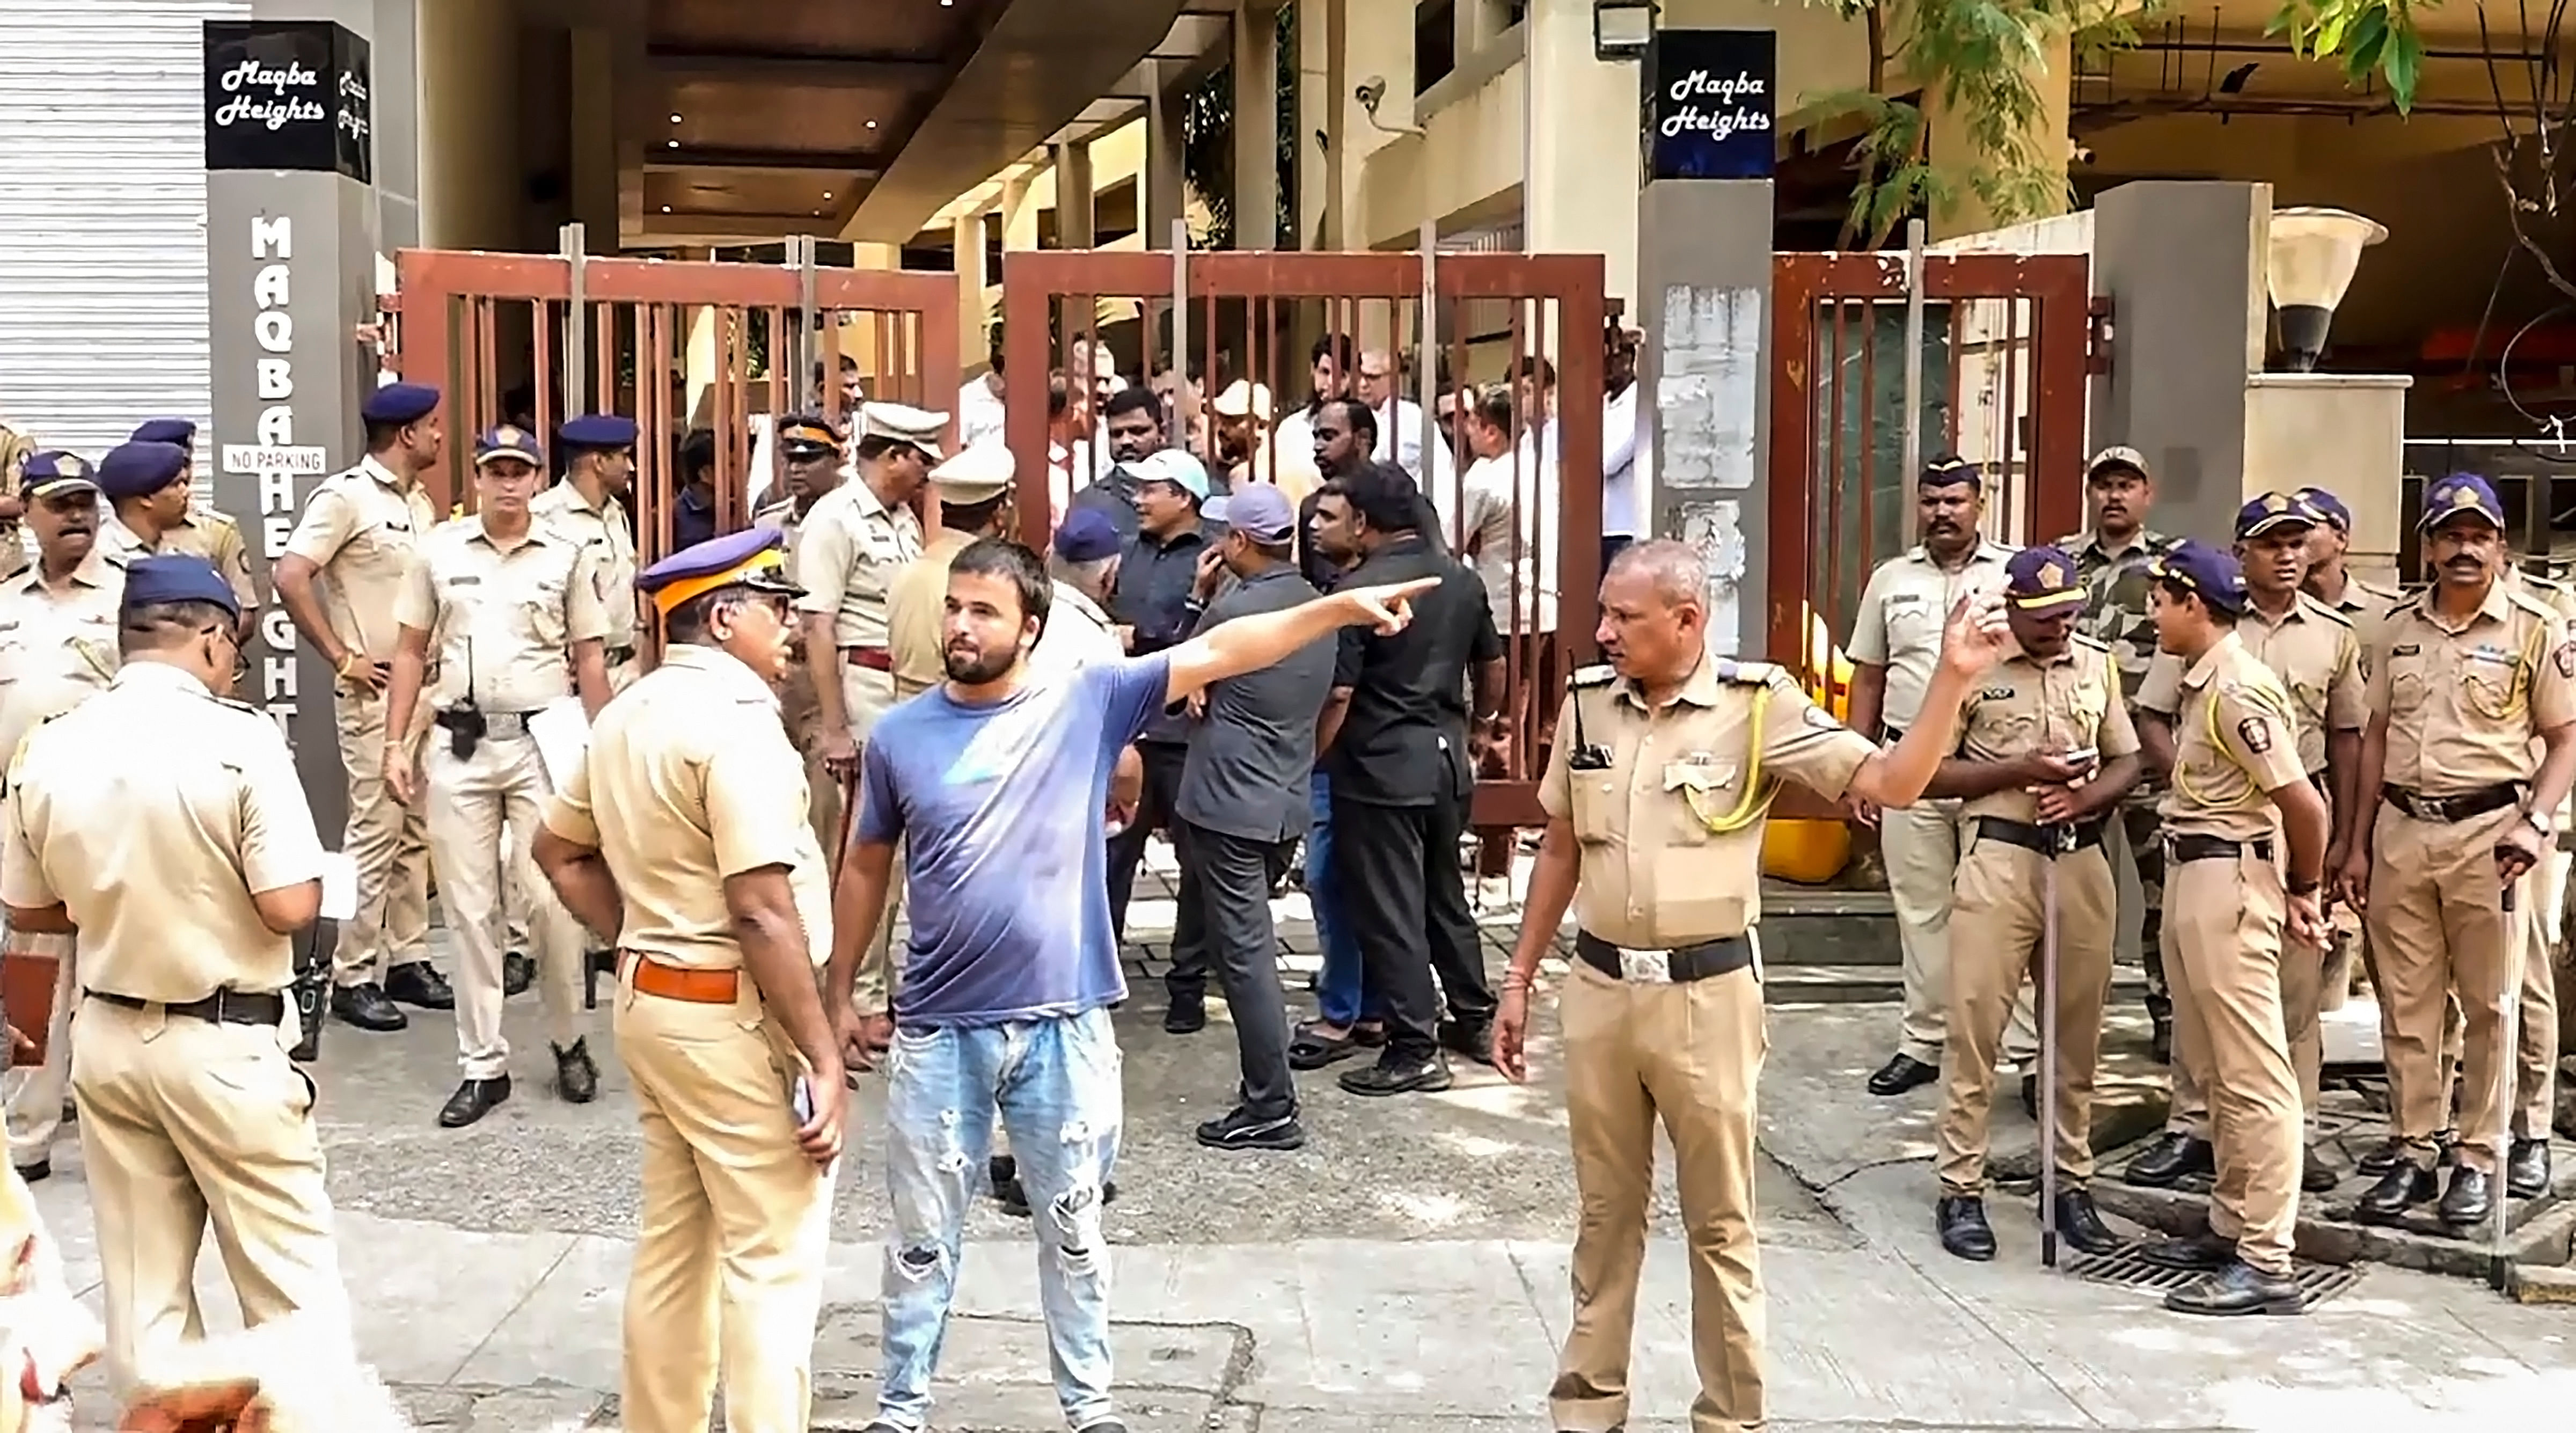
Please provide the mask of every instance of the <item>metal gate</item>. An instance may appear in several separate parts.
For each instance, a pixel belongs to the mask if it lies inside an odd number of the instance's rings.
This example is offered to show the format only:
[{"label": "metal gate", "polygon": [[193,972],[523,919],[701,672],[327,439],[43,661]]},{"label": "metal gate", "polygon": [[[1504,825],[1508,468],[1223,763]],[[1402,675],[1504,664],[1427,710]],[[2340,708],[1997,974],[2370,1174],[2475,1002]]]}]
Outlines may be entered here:
[{"label": "metal gate", "polygon": [[[1050,389],[1076,351],[1113,353],[1119,373],[1142,376],[1167,393],[1177,442],[1213,451],[1227,426],[1209,410],[1237,382],[1267,390],[1272,404],[1257,426],[1269,436],[1316,391],[1310,355],[1342,335],[1361,379],[1361,397],[1400,420],[1386,445],[1416,456],[1416,473],[1457,543],[1470,456],[1464,423],[1441,425],[1440,402],[1510,383],[1543,360],[1554,373],[1554,438],[1560,472],[1597,475],[1601,459],[1606,269],[1599,255],[1445,254],[1429,241],[1416,253],[1187,252],[1185,240],[1169,253],[1014,251],[1004,256],[1005,439],[1021,458],[1017,504],[1026,540],[1042,547],[1049,519],[1072,480],[1028,460],[1032,454],[1079,453],[1099,391],[1090,382],[1068,381],[1066,406],[1050,424]],[[1508,768],[1479,782],[1474,819],[1479,825],[1544,824],[1535,796],[1541,742],[1578,651],[1590,651],[1600,566],[1600,484],[1577,480],[1540,492],[1529,418],[1516,412],[1509,429],[1511,610],[1529,613],[1508,645],[1506,708],[1514,726]],[[1265,439],[1244,464],[1256,478],[1292,485],[1299,458]]]},{"label": "metal gate", "polygon": [[749,524],[752,495],[779,482],[767,420],[807,410],[843,416],[845,380],[855,379],[870,398],[951,410],[959,387],[957,278],[951,274],[818,267],[807,244],[789,264],[683,262],[582,256],[576,235],[568,236],[566,257],[405,249],[399,254],[388,347],[402,377],[442,388],[450,436],[445,458],[431,480],[434,499],[445,508],[468,491],[471,435],[509,419],[550,437],[563,419],[583,412],[625,413],[640,424],[634,499],[639,560],[648,564],[673,551],[681,439],[694,428],[714,434],[716,530],[733,532]]},{"label": "metal gate", "polygon": [[[1875,566],[1912,544],[1913,474],[1903,471],[1906,255],[1845,252],[1775,255],[1775,367],[1771,414],[1768,649],[1772,659],[1794,666],[1813,690],[1834,685],[1832,656],[1847,639],[1860,590]],[[2093,316],[2086,256],[1975,254],[1925,256],[1921,400],[1923,456],[1952,451],[1984,467],[1990,537],[2016,545],[2050,541],[2080,528]]]}]

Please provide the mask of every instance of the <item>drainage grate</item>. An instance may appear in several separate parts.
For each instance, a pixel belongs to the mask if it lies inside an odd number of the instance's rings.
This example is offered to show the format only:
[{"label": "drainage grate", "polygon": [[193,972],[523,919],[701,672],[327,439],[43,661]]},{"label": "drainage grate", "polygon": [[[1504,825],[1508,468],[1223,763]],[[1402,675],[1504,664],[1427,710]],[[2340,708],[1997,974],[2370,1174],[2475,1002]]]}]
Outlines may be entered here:
[{"label": "drainage grate", "polygon": [[[2106,1255],[2073,1253],[2060,1264],[2063,1271],[2086,1280],[2163,1295],[2199,1279],[2200,1271],[2179,1270],[2152,1263],[2143,1257],[2143,1247],[2134,1245]],[[2355,1286],[2362,1271],[2357,1267],[2294,1262],[2293,1277],[2311,1308]]]}]

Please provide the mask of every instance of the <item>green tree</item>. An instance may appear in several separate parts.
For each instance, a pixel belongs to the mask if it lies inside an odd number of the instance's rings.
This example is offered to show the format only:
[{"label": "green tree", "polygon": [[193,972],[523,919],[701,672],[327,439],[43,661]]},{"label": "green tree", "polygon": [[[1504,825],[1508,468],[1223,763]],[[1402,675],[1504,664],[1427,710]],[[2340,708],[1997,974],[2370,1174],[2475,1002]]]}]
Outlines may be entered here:
[{"label": "green tree", "polygon": [[2349,82],[2360,85],[2376,77],[2385,83],[2400,113],[2411,111],[2424,59],[2424,47],[2414,19],[2418,10],[2432,8],[2439,0],[2284,0],[2267,31],[2286,38],[2298,53],[2339,64]]}]

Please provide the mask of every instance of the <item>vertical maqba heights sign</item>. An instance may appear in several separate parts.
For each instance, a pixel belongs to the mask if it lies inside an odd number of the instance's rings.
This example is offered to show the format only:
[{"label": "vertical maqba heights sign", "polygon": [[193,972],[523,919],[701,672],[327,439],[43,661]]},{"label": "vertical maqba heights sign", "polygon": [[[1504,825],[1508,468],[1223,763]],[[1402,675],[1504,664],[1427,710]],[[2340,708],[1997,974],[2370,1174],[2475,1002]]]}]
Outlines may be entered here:
[{"label": "vertical maqba heights sign", "polygon": [[360,456],[359,400],[373,384],[372,366],[354,340],[356,326],[373,318],[376,264],[372,84],[368,40],[329,20],[255,19],[203,25],[213,420],[213,502],[241,525],[267,598],[242,696],[278,720],[295,748],[299,770],[326,842],[345,821],[345,782],[327,665],[300,641],[268,578],[317,482]]}]

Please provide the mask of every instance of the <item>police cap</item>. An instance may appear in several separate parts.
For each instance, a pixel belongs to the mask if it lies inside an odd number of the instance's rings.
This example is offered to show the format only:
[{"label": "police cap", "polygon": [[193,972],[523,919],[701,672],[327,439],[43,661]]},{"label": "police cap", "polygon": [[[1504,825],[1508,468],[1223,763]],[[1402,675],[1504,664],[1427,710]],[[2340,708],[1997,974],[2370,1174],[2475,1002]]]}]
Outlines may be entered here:
[{"label": "police cap", "polygon": [[108,451],[97,469],[97,486],[111,501],[155,494],[183,477],[188,465],[187,451],[165,442],[128,442]]},{"label": "police cap", "polygon": [[995,440],[967,446],[928,474],[941,502],[960,507],[971,507],[994,500],[1010,489],[1016,473],[1016,460],[1007,446]]},{"label": "police cap", "polygon": [[2298,488],[2292,495],[2314,512],[2319,520],[2341,532],[2350,532],[2353,516],[2347,505],[2334,493],[2321,487]]},{"label": "police cap", "polygon": [[2309,528],[2319,524],[2323,518],[2315,509],[2294,495],[2274,492],[2265,494],[2250,501],[2241,508],[2235,520],[2235,536],[2240,541],[2252,538],[2286,527]]},{"label": "police cap", "polygon": [[86,461],[75,454],[61,450],[38,451],[27,457],[22,467],[20,493],[25,498],[40,499],[84,490],[94,496],[100,491],[94,469]]},{"label": "police cap", "polygon": [[417,422],[434,410],[440,401],[440,391],[433,386],[396,382],[378,387],[365,396],[361,404],[361,417],[366,423],[404,425]]},{"label": "police cap", "polygon": [[809,459],[830,456],[838,453],[841,441],[839,433],[827,419],[816,415],[794,415],[780,422],[777,432],[780,448],[787,457]]},{"label": "police cap", "polygon": [[638,427],[633,419],[620,415],[588,414],[567,420],[559,429],[559,440],[567,448],[593,450],[616,451],[636,446]]},{"label": "police cap", "polygon": [[908,444],[919,449],[935,462],[947,457],[941,438],[949,422],[949,414],[888,402],[869,402],[861,405],[858,417],[858,436],[861,441],[874,438]]},{"label": "police cap", "polygon": [[1936,458],[1927,463],[1918,479],[1919,486],[1938,487],[1964,484],[1978,488],[1982,487],[1982,471],[1977,465],[1954,454]]},{"label": "police cap", "polygon": [[2240,615],[2249,601],[2239,565],[2231,555],[2194,541],[2185,540],[2176,544],[2149,566],[2149,575],[2158,581],[2174,583],[2201,599],[2210,609]]},{"label": "police cap", "polygon": [[2036,546],[2016,552],[2007,562],[2005,594],[2012,606],[2027,611],[2045,611],[2085,602],[2086,594],[2077,582],[2075,562],[2057,547]]},{"label": "police cap", "polygon": [[1116,555],[1121,549],[1122,543],[1116,528],[1105,514],[1087,507],[1073,509],[1054,534],[1053,547],[1055,554],[1068,562],[1090,562]]},{"label": "police cap", "polygon": [[2483,517],[2490,525],[2502,530],[2505,520],[2501,504],[2494,489],[2485,478],[2473,474],[2456,473],[2431,485],[2426,492],[2418,529],[2429,531],[2460,515],[2473,514]]},{"label": "police cap", "polygon": [[756,527],[689,546],[642,571],[635,580],[638,589],[653,600],[656,610],[665,616],[690,600],[716,590],[738,586],[777,595],[796,596],[803,593],[784,572],[784,536],[778,528]]},{"label": "police cap", "polygon": [[543,465],[542,453],[534,434],[513,424],[504,424],[490,430],[479,437],[475,444],[474,465],[479,468],[489,463],[505,459],[515,459],[541,469]]},{"label": "police cap", "polygon": [[146,420],[129,435],[129,441],[165,443],[184,447],[192,447],[198,431],[195,421],[185,418],[168,417]]},{"label": "police cap", "polygon": [[150,606],[187,602],[202,602],[215,605],[237,619],[239,615],[239,601],[230,584],[203,558],[179,553],[138,558],[127,566],[121,606],[128,611]]}]

